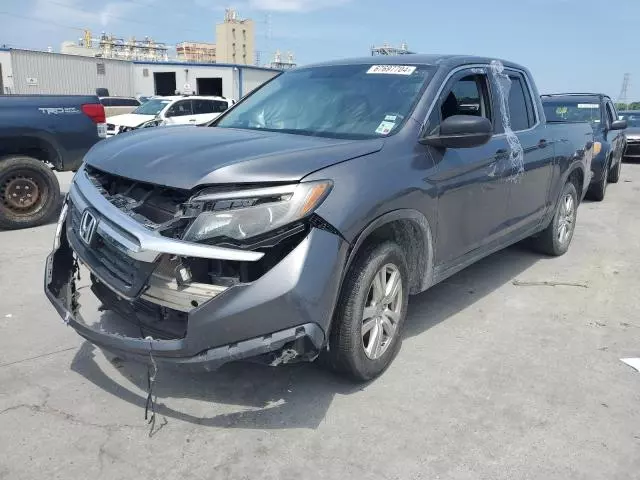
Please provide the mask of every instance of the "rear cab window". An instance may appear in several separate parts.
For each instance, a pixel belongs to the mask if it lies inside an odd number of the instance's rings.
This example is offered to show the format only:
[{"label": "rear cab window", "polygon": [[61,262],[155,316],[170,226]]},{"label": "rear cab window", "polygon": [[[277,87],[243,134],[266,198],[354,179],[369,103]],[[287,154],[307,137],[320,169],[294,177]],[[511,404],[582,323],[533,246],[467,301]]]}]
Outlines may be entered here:
[{"label": "rear cab window", "polygon": [[579,122],[585,122],[589,123],[595,128],[600,126],[603,119],[603,114],[605,114],[602,109],[600,98],[596,96],[551,95],[553,96],[543,96],[542,101],[545,114],[548,123]]}]

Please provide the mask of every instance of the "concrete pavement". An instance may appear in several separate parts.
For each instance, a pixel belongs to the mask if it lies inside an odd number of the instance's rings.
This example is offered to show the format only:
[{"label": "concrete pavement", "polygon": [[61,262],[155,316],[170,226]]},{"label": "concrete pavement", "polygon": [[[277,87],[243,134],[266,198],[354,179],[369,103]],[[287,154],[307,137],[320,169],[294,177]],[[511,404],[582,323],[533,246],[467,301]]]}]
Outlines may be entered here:
[{"label": "concrete pavement", "polygon": [[[274,368],[235,363],[210,374],[181,374],[167,370],[158,372],[158,421],[153,436],[144,420],[145,368],[107,357],[64,325],[42,293],[43,261],[51,246],[55,225],[0,234],[0,479],[215,479],[559,479],[640,479],[640,374],[618,360],[623,357],[640,357],[640,262],[640,164],[624,164],[620,184],[610,186],[604,203],[584,203],[579,210],[577,228],[569,254],[557,259],[544,258],[517,245],[488,258],[411,300],[404,344],[394,363],[382,377],[366,386],[355,386],[311,364]],[[575,286],[551,286],[543,282],[571,283]],[[71,176],[59,176],[65,188]]]}]

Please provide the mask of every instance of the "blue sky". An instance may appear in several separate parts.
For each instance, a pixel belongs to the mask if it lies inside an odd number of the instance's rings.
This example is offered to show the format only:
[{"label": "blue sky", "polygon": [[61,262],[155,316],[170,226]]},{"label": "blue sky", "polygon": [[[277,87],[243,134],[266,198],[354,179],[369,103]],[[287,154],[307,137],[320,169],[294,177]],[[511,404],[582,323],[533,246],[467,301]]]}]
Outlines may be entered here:
[{"label": "blue sky", "polygon": [[[147,35],[171,45],[184,40],[215,41],[214,25],[222,20],[225,6],[235,7],[243,17],[253,18],[257,23],[257,49],[273,52],[276,48],[293,51],[299,64],[344,57],[368,55],[371,44],[407,42],[411,50],[426,53],[468,53],[510,59],[531,68],[541,92],[562,91],[601,91],[617,98],[625,71],[631,74],[630,100],[640,100],[640,27],[640,0],[431,0],[299,0],[95,0],[1,0],[0,5],[0,43],[18,47],[45,49],[48,45],[58,50],[62,41],[77,39],[85,26],[96,34],[104,30],[124,37]],[[267,40],[267,13],[271,19],[271,38]]]}]

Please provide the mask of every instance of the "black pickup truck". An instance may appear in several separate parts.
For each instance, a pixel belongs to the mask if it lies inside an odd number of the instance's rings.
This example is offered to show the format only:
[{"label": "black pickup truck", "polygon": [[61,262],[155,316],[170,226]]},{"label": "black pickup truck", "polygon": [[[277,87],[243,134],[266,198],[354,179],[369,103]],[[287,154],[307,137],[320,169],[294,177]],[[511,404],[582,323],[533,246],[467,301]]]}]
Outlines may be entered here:
[{"label": "black pickup truck", "polygon": [[83,96],[9,95],[0,97],[0,228],[9,229],[33,227],[49,220],[60,204],[59,184],[53,171],[74,171],[79,168],[87,151],[102,138],[106,138],[105,112],[97,96]]},{"label": "black pickup truck", "polygon": [[587,194],[588,198],[597,201],[602,201],[605,197],[608,183],[617,183],[620,178],[621,170],[626,144],[624,131],[627,127],[627,120],[619,119],[613,101],[607,95],[595,93],[562,93],[556,94],[542,95],[542,103],[548,123],[560,123],[587,122],[592,126],[594,133],[594,153],[590,172],[591,179]]},{"label": "black pickup truck", "polygon": [[75,176],[45,270],[45,292],[65,322],[90,341],[124,358],[209,369],[233,360],[256,356],[274,365],[324,356],[328,365],[361,381],[376,377],[390,364],[401,343],[409,295],[420,293],[489,254],[526,238],[543,254],[562,256],[571,244],[579,206],[588,185],[595,134],[587,123],[547,124],[541,100],[528,70],[518,65],[481,57],[406,55],[377,60],[369,57],[302,67],[282,74],[251,93],[207,127],[158,127],[123,133],[93,147]]}]

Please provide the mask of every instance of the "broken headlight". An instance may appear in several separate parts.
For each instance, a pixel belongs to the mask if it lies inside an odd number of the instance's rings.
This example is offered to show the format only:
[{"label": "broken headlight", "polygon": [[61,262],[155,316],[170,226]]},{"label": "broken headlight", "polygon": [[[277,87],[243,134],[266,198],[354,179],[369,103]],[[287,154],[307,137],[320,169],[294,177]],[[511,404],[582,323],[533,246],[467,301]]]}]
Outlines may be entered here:
[{"label": "broken headlight", "polygon": [[196,217],[185,233],[183,239],[189,241],[199,241],[215,238],[231,238],[239,241],[263,234],[299,220],[311,214],[322,202],[331,190],[332,184],[329,180],[290,185],[226,192],[212,191],[204,191],[192,198],[186,208],[186,214]]}]

